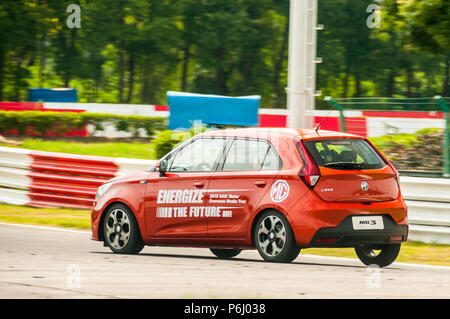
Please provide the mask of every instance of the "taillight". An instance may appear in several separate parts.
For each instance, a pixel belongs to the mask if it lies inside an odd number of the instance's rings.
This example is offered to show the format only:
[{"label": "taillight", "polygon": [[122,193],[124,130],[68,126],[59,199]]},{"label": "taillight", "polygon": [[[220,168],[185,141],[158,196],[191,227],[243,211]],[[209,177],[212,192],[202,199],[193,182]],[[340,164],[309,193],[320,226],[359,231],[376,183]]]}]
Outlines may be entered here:
[{"label": "taillight", "polygon": [[301,178],[306,184],[306,185],[312,189],[317,183],[320,177],[320,172],[319,168],[309,152],[306,148],[303,141],[299,138],[296,138],[296,143],[298,151],[299,151],[300,157],[303,163],[303,166],[299,174]]}]

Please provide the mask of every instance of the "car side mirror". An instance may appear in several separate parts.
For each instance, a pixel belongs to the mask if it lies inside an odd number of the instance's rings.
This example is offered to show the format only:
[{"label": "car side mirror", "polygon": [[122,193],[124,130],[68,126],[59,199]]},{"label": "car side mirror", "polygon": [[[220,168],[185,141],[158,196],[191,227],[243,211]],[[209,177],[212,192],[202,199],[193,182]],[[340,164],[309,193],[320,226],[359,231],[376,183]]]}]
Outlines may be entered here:
[{"label": "car side mirror", "polygon": [[160,161],[159,166],[160,177],[161,177],[165,176],[166,170],[167,172],[168,161],[165,159],[164,159]]}]

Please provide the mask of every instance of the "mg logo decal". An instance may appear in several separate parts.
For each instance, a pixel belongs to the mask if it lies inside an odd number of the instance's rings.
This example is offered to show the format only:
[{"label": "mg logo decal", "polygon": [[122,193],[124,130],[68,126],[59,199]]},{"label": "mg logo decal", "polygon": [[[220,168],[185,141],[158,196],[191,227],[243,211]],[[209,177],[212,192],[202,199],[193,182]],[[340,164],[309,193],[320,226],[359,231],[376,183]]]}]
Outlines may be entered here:
[{"label": "mg logo decal", "polygon": [[284,200],[288,197],[290,188],[287,182],[283,180],[277,180],[272,186],[270,194],[271,198],[273,202],[281,202]]},{"label": "mg logo decal", "polygon": [[369,188],[369,184],[367,182],[363,181],[361,184],[361,188],[363,191],[367,191]]}]

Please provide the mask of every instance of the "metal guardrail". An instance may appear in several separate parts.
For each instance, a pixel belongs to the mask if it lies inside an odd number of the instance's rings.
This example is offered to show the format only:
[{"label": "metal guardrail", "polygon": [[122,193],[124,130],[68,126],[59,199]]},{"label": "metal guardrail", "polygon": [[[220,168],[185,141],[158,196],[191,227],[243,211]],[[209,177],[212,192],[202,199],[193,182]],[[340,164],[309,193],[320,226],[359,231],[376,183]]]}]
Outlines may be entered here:
[{"label": "metal guardrail", "polygon": [[[95,195],[97,187],[106,180],[112,177],[134,172],[143,171],[156,161],[101,157],[26,150],[16,148],[0,147],[0,202],[18,205],[66,207],[91,208]],[[450,179],[401,176],[400,180],[403,196],[407,204],[410,227],[409,240],[435,243],[450,244]]]},{"label": "metal guardrail", "polygon": [[56,207],[91,208],[94,200],[97,188],[103,183],[110,178],[128,173],[143,171],[152,165],[155,161],[80,155],[28,150],[4,147],[0,147],[0,202],[22,205]]},{"label": "metal guardrail", "polygon": [[[386,116],[388,117],[386,121],[371,121],[365,124],[365,128],[370,131],[367,136],[375,136],[374,131],[380,130],[380,123],[384,126],[385,135],[401,133],[414,133],[419,132],[423,129],[442,129],[442,133],[438,134],[426,133],[428,134],[421,134],[418,144],[410,147],[417,148],[417,152],[421,148],[427,148],[428,157],[428,161],[424,162],[416,158],[415,152],[405,152],[399,151],[395,148],[390,150],[397,157],[399,169],[408,169],[416,168],[438,174],[444,177],[450,177],[450,118],[449,114],[450,110],[449,98],[439,96],[420,98],[403,98],[369,97],[347,98],[334,98],[327,96],[324,100],[331,106],[339,111],[340,117],[340,130],[344,132],[354,133],[362,129],[364,125],[359,122],[349,118],[345,113],[359,109],[367,110],[371,109],[376,110],[386,110]],[[398,110],[399,114],[405,114],[399,110],[408,111],[414,110],[418,112],[415,121],[407,123],[404,119],[393,114],[397,112],[391,110]],[[367,114],[371,111],[364,111],[362,112]],[[395,160],[391,161],[396,165]],[[407,166],[402,168],[403,164]],[[442,142],[438,141],[442,138]]]},{"label": "metal guardrail", "polygon": [[408,217],[410,225],[410,230],[409,239],[413,241],[419,241],[427,243],[431,243],[450,244],[450,180],[443,178],[429,178],[419,177],[401,176],[400,181],[402,193],[408,208]]}]

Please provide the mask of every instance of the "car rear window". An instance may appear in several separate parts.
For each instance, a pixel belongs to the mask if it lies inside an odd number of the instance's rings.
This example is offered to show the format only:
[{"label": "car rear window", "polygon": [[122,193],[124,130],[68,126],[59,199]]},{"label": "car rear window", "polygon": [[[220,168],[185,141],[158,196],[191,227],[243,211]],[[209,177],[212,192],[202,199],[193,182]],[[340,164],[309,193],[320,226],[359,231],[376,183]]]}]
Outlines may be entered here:
[{"label": "car rear window", "polygon": [[326,139],[322,140],[305,141],[305,145],[315,160],[318,166],[336,169],[350,170],[371,169],[378,169],[383,168],[386,164],[374,149],[365,140],[355,139]]}]

